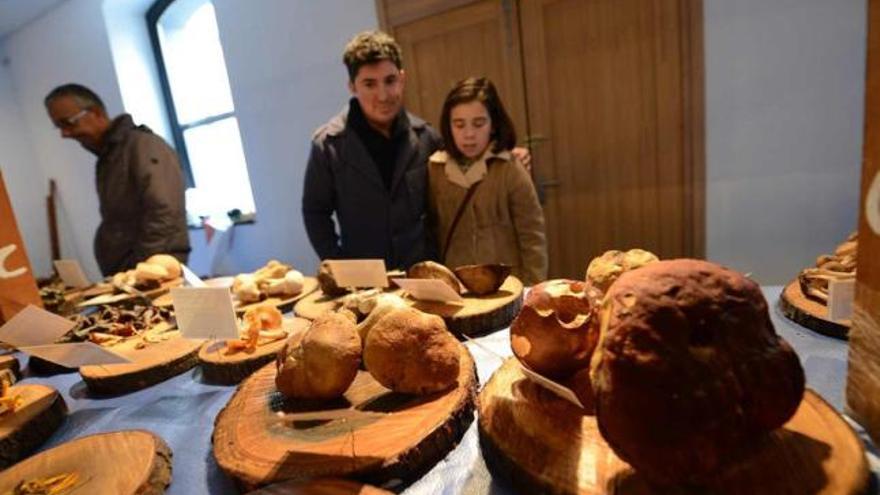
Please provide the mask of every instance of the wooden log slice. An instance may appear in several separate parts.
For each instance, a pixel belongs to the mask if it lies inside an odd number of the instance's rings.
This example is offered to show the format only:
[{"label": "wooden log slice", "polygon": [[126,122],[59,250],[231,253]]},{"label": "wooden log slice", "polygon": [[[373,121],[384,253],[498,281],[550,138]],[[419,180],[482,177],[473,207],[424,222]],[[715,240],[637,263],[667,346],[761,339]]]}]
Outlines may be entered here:
[{"label": "wooden log slice", "polygon": [[31,355],[28,359],[27,369],[34,374],[44,376],[77,372],[78,368],[71,368]]},{"label": "wooden log slice", "polygon": [[277,483],[249,493],[246,495],[389,495],[393,493],[365,484],[348,480],[323,478],[306,482],[292,481]]},{"label": "wooden log slice", "polygon": [[797,279],[786,286],[780,297],[779,306],[783,315],[796,323],[819,333],[836,338],[847,339],[851,324],[849,320],[837,322],[828,319],[828,310],[826,305],[808,298],[803,293]]},{"label": "wooden log slice", "polygon": [[92,365],[80,367],[79,372],[85,383],[92,392],[100,394],[122,394],[142,389],[187,371],[198,363],[198,352],[203,341],[183,338],[177,329],[163,334],[169,336],[167,340],[148,345],[140,350],[135,347],[141,339],[131,339],[111,347],[109,349],[130,359],[132,363],[103,365]]},{"label": "wooden log slice", "polygon": [[[104,304],[114,305],[121,304],[127,304],[139,298],[139,294],[131,294],[122,292],[117,294],[107,293],[90,298],[78,303],[77,306],[81,308],[91,306],[96,306]],[[183,278],[179,277],[175,279],[163,282],[157,288],[141,291],[143,295],[153,300],[158,298],[169,292],[171,288],[178,287],[183,285]]]},{"label": "wooden log slice", "polygon": [[171,451],[165,442],[153,433],[142,430],[125,430],[116,432],[91,435],[70,441],[36,455],[0,473],[0,493],[10,493],[19,482],[75,472],[78,476],[78,483],[70,493],[96,495],[151,495],[164,493],[171,480]]},{"label": "wooden log slice", "polygon": [[[381,486],[390,481],[405,485],[419,478],[454,447],[472,421],[477,384],[474,361],[462,344],[458,386],[447,392],[425,396],[416,396],[393,393],[376,382],[369,373],[361,370],[343,397],[328,402],[286,400],[275,389],[275,363],[266,365],[244,381],[229,402],[216,418],[212,441],[214,455],[220,467],[243,487],[249,489],[284,480],[304,480],[316,477],[346,477]],[[309,413],[312,417],[298,421],[283,415]]]},{"label": "wooden log slice", "polygon": [[464,305],[456,305],[408,300],[414,307],[424,312],[438,315],[444,318],[448,328],[452,333],[470,336],[485,334],[508,326],[520,311],[523,301],[523,283],[514,276],[508,276],[497,292],[483,296],[477,296],[469,294],[463,294]]},{"label": "wooden log slice", "polygon": [[273,296],[259,302],[244,304],[236,302],[235,307],[237,313],[241,314],[253,307],[265,304],[270,304],[276,306],[279,310],[284,311],[290,310],[296,302],[301,300],[318,289],[318,282],[316,277],[304,277],[303,288],[299,294],[289,297],[281,297]]},{"label": "wooden log slice", "polygon": [[[282,339],[258,347],[253,353],[247,353],[242,351],[227,355],[224,351],[226,344],[224,340],[207,342],[200,350],[198,356],[205,382],[227,385],[237,384],[264,365],[274,360],[277,354],[284,346],[287,339]],[[303,318],[294,317],[283,319],[283,327],[289,336],[295,333],[304,332],[309,326],[311,322]]]},{"label": "wooden log slice", "polygon": [[0,355],[0,371],[5,370],[10,370],[13,374],[17,380],[21,378],[20,369],[20,364],[16,356],[9,354],[4,355]]},{"label": "wooden log slice", "polygon": [[[464,304],[458,305],[419,301],[406,297],[404,301],[422,311],[443,317],[449,330],[456,335],[462,334],[470,336],[488,333],[508,326],[521,309],[523,300],[523,283],[515,277],[509,276],[496,293],[483,296],[463,294]],[[297,303],[293,309],[296,315],[309,319],[315,319],[323,312],[338,308],[340,297],[328,297],[318,290]]]},{"label": "wooden log slice", "polygon": [[[679,492],[675,489],[663,493],[653,488],[627,464],[618,458],[600,435],[595,417],[580,415],[580,409],[527,380],[512,357],[498,369],[480,394],[478,420],[481,447],[488,467],[495,477],[521,493],[646,495]],[[813,391],[807,390],[796,414],[788,423],[759,443],[751,456],[720,474],[716,485],[695,491],[682,489],[681,493],[752,494],[861,494],[868,486],[868,467],[862,442],[837,412]]]},{"label": "wooden log slice", "polygon": [[[61,425],[66,415],[67,408],[63,398],[55,388],[37,384],[18,384],[10,387],[10,394],[21,396],[22,402],[15,411],[0,414],[0,470],[7,468],[33,452],[49,438]],[[0,493],[7,493],[1,488]]]}]

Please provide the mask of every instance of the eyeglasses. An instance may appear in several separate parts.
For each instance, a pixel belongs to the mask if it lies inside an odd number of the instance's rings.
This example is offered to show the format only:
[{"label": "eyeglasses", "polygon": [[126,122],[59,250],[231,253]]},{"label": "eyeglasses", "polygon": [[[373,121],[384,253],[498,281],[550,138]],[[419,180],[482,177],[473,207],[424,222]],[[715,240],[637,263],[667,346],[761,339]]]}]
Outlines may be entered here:
[{"label": "eyeglasses", "polygon": [[88,112],[88,109],[83,109],[72,116],[66,118],[60,119],[56,122],[56,126],[60,129],[65,129],[74,127]]}]

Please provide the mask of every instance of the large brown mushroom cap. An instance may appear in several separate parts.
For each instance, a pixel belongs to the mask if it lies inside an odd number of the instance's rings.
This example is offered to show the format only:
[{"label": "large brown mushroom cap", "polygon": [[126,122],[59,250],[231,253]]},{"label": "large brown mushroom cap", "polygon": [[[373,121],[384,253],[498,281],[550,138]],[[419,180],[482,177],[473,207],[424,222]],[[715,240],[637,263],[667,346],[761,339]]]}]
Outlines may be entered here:
[{"label": "large brown mushroom cap", "polygon": [[447,267],[439,263],[431,261],[423,261],[413,265],[407,270],[407,278],[426,279],[438,279],[445,283],[457,293],[461,293],[461,283],[454,273]]},{"label": "large brown mushroom cap", "polygon": [[364,363],[366,368],[380,384],[396,392],[418,394],[424,394],[446,390],[456,385],[460,370],[460,344],[448,331],[442,317],[427,314],[410,307],[392,307],[368,332],[364,346]]},{"label": "large brown mushroom cap", "polygon": [[647,478],[658,483],[702,483],[742,454],[743,448],[784,423],[795,413],[804,392],[804,374],[796,353],[773,329],[766,302],[757,284],[738,273],[709,262],[683,259],[656,262],[622,275],[608,290],[601,339],[593,359],[592,382],[600,431],[614,451]]},{"label": "large brown mushroom cap", "polygon": [[562,379],[589,365],[592,353],[598,340],[598,315],[596,311],[597,295],[588,285],[581,281],[559,279],[540,283],[532,288],[525,300],[522,309],[511,325],[511,347],[517,358],[531,369],[549,378]]}]

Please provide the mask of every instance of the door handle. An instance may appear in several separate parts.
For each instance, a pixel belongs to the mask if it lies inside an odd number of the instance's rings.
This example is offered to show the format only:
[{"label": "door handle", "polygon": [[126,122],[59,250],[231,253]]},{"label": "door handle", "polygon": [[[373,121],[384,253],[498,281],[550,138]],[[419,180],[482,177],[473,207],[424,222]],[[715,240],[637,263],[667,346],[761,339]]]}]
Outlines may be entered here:
[{"label": "door handle", "polygon": [[560,186],[560,181],[558,180],[553,179],[550,179],[546,180],[542,180],[538,182],[538,185],[543,188],[556,188]]}]

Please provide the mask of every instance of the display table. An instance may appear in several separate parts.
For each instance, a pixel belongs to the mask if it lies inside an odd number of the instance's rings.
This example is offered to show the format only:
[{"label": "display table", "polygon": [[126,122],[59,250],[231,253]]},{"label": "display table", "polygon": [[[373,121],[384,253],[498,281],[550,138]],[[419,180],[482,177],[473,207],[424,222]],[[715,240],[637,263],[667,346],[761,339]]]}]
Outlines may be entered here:
[{"label": "display table", "polygon": [[[27,371],[23,383],[45,383],[57,388],[63,395],[71,413],[64,424],[40,450],[89,434],[127,429],[146,429],[162,437],[173,450],[173,479],[167,494],[233,494],[238,492],[233,483],[219,469],[211,453],[211,437],[215,417],[235,391],[234,386],[215,386],[202,383],[199,368],[195,369],[146,389],[118,397],[104,398],[91,395],[77,372],[47,377],[30,376]],[[847,342],[821,335],[796,325],[782,316],[776,308],[782,286],[764,287],[764,294],[771,308],[771,316],[778,332],[787,339],[798,353],[806,372],[807,386],[817,392],[839,411],[843,411],[847,364]],[[405,494],[504,494],[506,490],[493,481],[482,459],[475,420],[467,431],[458,447],[422,478],[405,490]],[[501,362],[500,356],[510,356],[509,335],[506,329],[466,343],[476,361],[479,381],[484,384]],[[854,428],[866,442],[872,474],[871,493],[880,493],[877,482],[880,471],[880,462],[862,429],[853,423]],[[19,355],[23,369],[27,358]]]}]

